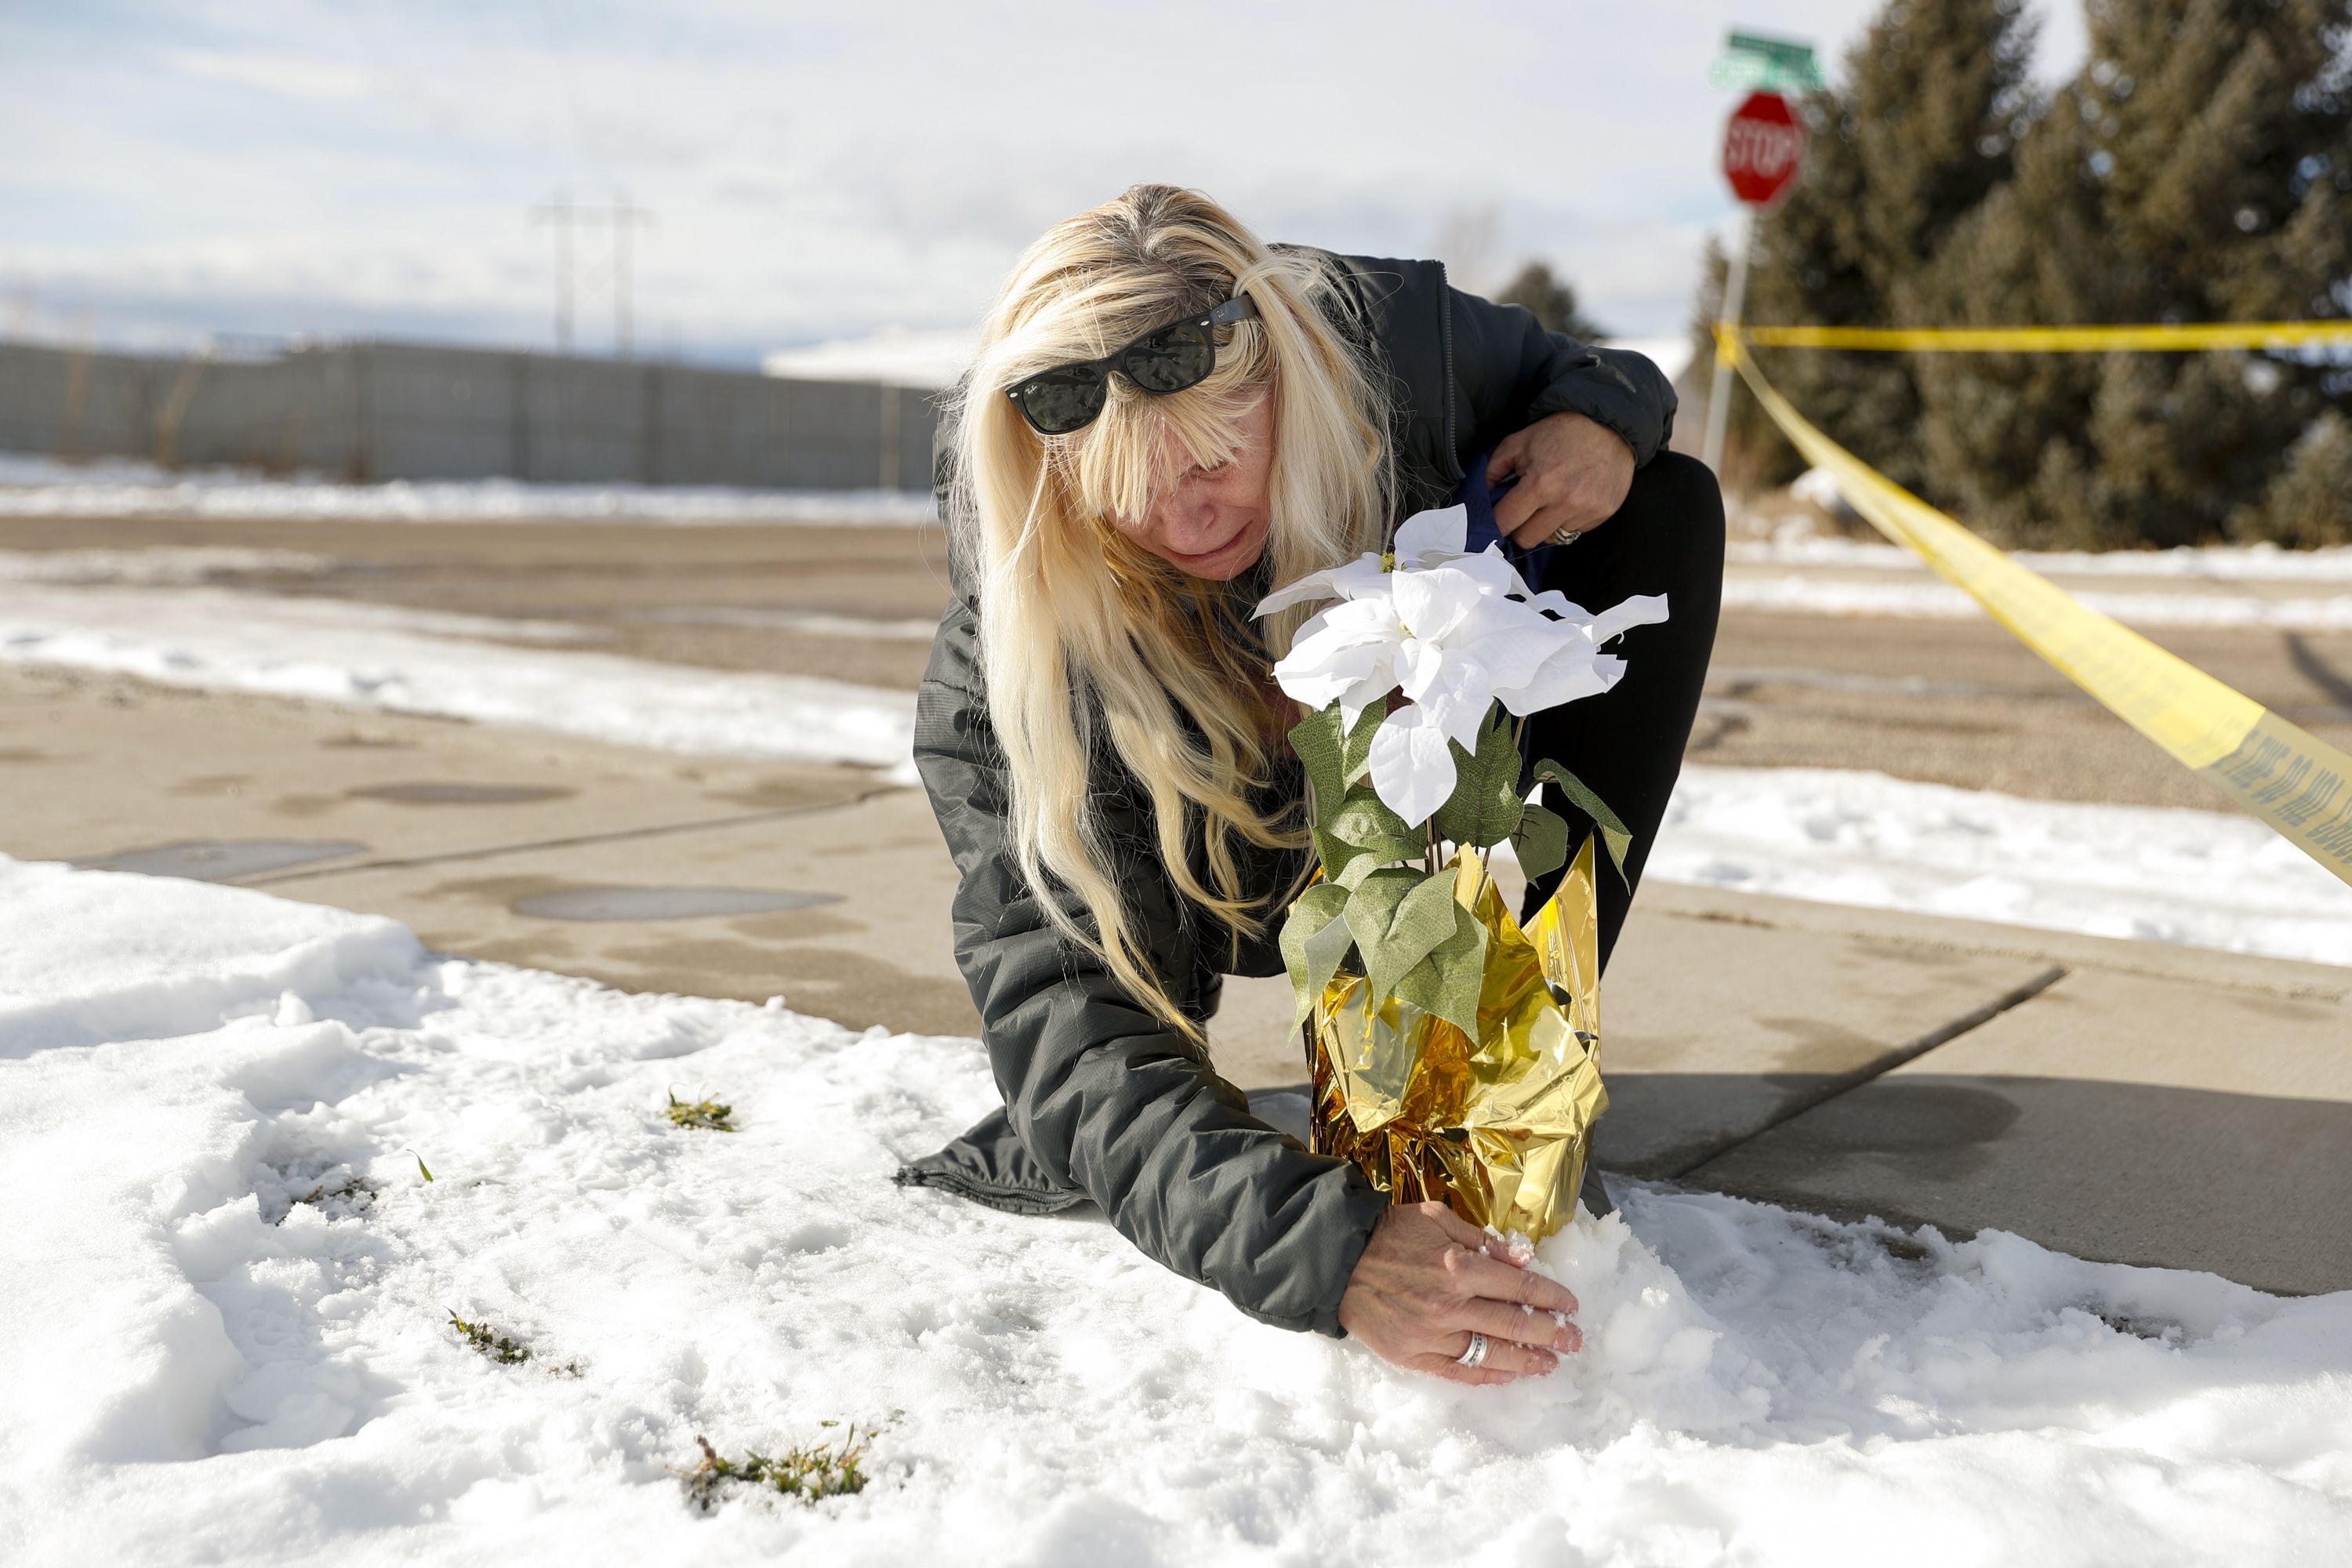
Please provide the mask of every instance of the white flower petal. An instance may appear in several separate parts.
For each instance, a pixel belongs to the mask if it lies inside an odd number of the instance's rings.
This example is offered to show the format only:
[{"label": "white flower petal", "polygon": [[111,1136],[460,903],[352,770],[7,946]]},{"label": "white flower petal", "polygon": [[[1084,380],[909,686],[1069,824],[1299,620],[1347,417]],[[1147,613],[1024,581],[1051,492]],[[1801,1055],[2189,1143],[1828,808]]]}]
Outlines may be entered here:
[{"label": "white flower petal", "polygon": [[1398,645],[1394,661],[1400,689],[1407,698],[1416,700],[1437,678],[1443,668],[1444,653],[1438,646],[1420,638],[1409,637]]},{"label": "white flower petal", "polygon": [[1567,642],[1522,685],[1497,690],[1496,694],[1510,712],[1522,717],[1602,692],[1613,682],[1614,677],[1603,679],[1599,669],[1603,660],[1622,667],[1622,662],[1596,653],[1590,643],[1580,635]]},{"label": "white flower petal", "polygon": [[1471,621],[1472,617],[1487,605],[1508,602],[1489,599],[1474,578],[1452,566],[1393,573],[1391,597],[1399,618],[1413,636],[1428,641],[1443,643]]},{"label": "white flower petal", "polygon": [[1486,595],[1497,596],[1514,595],[1524,601],[1531,593],[1525,581],[1502,553],[1498,546],[1489,545],[1486,550],[1473,554],[1461,555],[1444,563],[1450,568],[1470,576]]},{"label": "white flower petal", "polygon": [[1627,599],[1592,618],[1591,637],[1595,645],[1604,643],[1635,626],[1662,623],[1668,618],[1666,595],[1637,595]]},{"label": "white flower petal", "polygon": [[1450,508],[1422,511],[1401,522],[1394,538],[1393,552],[1399,563],[1418,563],[1431,555],[1459,556],[1465,552],[1467,528],[1467,506],[1458,505]]},{"label": "white flower petal", "polygon": [[1410,826],[1421,826],[1452,794],[1457,777],[1445,735],[1431,722],[1425,710],[1409,708],[1391,715],[1373,736],[1370,751],[1370,777],[1376,795]]},{"label": "white flower petal", "polygon": [[1528,602],[1531,608],[1550,613],[1577,623],[1590,623],[1591,614],[1557,590],[1547,590],[1532,596]]},{"label": "white flower petal", "polygon": [[[1406,634],[1391,597],[1384,595],[1344,600],[1318,614],[1308,624],[1318,624],[1353,635],[1401,638]],[[1300,636],[1306,635],[1306,626],[1302,625]]]},{"label": "white flower petal", "polygon": [[1396,689],[1396,681],[1391,671],[1384,665],[1378,670],[1343,691],[1338,700],[1348,727],[1352,729],[1364,710]]},{"label": "white flower petal", "polygon": [[[1341,647],[1304,645],[1274,667],[1274,677],[1282,690],[1296,700],[1318,709],[1339,699],[1365,681],[1377,681],[1381,691],[1395,686],[1392,665],[1397,649],[1393,643],[1366,642]],[[1358,700],[1359,709],[1369,697]]]},{"label": "white flower petal", "polygon": [[1310,574],[1268,595],[1258,604],[1252,616],[1260,617],[1315,598],[1356,598],[1379,586],[1385,575],[1380,555],[1368,553],[1342,565]]},{"label": "white flower petal", "polygon": [[1448,655],[1474,659],[1486,670],[1490,683],[1496,687],[1515,687],[1524,684],[1563,647],[1572,643],[1591,648],[1580,625],[1551,621],[1512,604],[1513,615],[1479,616],[1486,629],[1470,636],[1458,636],[1447,645]]},{"label": "white flower petal", "polygon": [[1474,659],[1456,657],[1444,659],[1434,679],[1425,682],[1423,690],[1415,697],[1416,707],[1428,714],[1428,721],[1451,740],[1475,753],[1480,730],[1492,706],[1495,692],[1491,675]]}]

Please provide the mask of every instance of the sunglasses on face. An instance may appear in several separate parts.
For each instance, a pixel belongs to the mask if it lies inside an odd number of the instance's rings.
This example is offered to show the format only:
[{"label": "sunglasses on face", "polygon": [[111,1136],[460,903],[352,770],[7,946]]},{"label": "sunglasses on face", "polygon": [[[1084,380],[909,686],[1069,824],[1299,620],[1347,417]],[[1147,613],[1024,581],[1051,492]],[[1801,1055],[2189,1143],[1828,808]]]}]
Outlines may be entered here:
[{"label": "sunglasses on face", "polygon": [[1110,373],[1117,371],[1144,394],[1163,395],[1195,386],[1212,373],[1216,361],[1215,328],[1258,316],[1256,307],[1246,296],[1237,295],[1206,314],[1188,318],[1153,329],[1111,354],[1095,360],[1056,366],[1031,376],[1007,389],[1007,395],[1035,430],[1047,437],[1068,434],[1087,426],[1100,415],[1106,404]]}]

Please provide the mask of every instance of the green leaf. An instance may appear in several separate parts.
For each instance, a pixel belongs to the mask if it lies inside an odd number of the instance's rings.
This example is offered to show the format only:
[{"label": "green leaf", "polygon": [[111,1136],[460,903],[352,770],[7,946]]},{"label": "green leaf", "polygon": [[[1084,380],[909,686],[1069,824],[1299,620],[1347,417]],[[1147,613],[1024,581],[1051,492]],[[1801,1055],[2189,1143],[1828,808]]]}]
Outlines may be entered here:
[{"label": "green leaf", "polygon": [[1396,983],[1395,997],[1455,1025],[1475,1042],[1478,1036],[1477,1009],[1483,984],[1487,935],[1486,927],[1449,896],[1448,901],[1454,912],[1454,928],[1448,937]]},{"label": "green leaf", "polygon": [[1351,787],[1325,829],[1329,835],[1362,850],[1377,853],[1384,862],[1420,855],[1427,845],[1422,831],[1409,825],[1385,805],[1369,784]]},{"label": "green leaf", "polygon": [[1369,874],[1387,864],[1387,858],[1340,840],[1319,829],[1311,829],[1314,845],[1328,880],[1349,890],[1359,886]]},{"label": "green leaf", "polygon": [[1307,715],[1287,732],[1291,746],[1300,760],[1312,792],[1316,826],[1325,826],[1340,804],[1347,791],[1344,763],[1345,740],[1340,711],[1337,702]]},{"label": "green leaf", "polygon": [[1518,831],[1511,840],[1524,876],[1534,879],[1561,867],[1566,861],[1569,827],[1565,819],[1541,805],[1526,805]]},{"label": "green leaf", "polygon": [[1342,757],[1344,783],[1351,787],[1362,782],[1369,773],[1370,742],[1388,715],[1388,699],[1384,696],[1368,706],[1360,715],[1356,726],[1346,734]]},{"label": "green leaf", "polygon": [[1363,957],[1371,995],[1376,999],[1392,994],[1396,981],[1454,933],[1453,873],[1430,874],[1398,867],[1371,873],[1353,893],[1346,909],[1347,923]]},{"label": "green leaf", "polygon": [[1496,704],[1480,733],[1475,754],[1449,741],[1458,776],[1454,790],[1435,814],[1434,822],[1441,836],[1458,844],[1483,848],[1502,841],[1517,829],[1522,806],[1519,793],[1521,762],[1508,720]]},{"label": "green leaf", "polygon": [[1324,881],[1307,889],[1294,903],[1281,932],[1280,946],[1295,992],[1296,1006],[1293,1026],[1304,1022],[1355,940],[1343,917],[1350,896],[1350,889]]},{"label": "green leaf", "polygon": [[1536,778],[1556,784],[1574,805],[1593,819],[1622,879],[1630,890],[1630,881],[1625,869],[1625,856],[1632,844],[1632,834],[1610,808],[1572,773],[1557,763],[1548,759],[1536,763],[1534,772]]},{"label": "green leaf", "polygon": [[1385,700],[1366,707],[1352,730],[1348,729],[1338,702],[1307,715],[1287,732],[1290,743],[1302,763],[1314,797],[1316,827],[1327,828],[1368,770],[1370,742],[1387,715]]}]

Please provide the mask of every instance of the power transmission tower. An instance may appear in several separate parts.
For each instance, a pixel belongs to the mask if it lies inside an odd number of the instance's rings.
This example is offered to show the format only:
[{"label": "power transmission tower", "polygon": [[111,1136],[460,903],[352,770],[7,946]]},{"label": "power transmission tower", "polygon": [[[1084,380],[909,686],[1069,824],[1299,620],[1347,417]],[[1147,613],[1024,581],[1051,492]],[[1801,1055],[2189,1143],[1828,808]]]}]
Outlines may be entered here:
[{"label": "power transmission tower", "polygon": [[572,349],[573,304],[572,228],[578,215],[566,194],[559,190],[553,202],[529,208],[529,220],[535,226],[547,223],[554,231],[555,340],[558,353],[568,354]]},{"label": "power transmission tower", "polygon": [[654,214],[633,205],[625,191],[616,193],[614,205],[599,217],[611,225],[614,244],[614,334],[619,358],[633,357],[634,281],[630,267],[630,235],[636,226],[653,226]]},{"label": "power transmission tower", "polygon": [[529,209],[532,222],[551,224],[555,232],[556,263],[556,331],[559,352],[571,352],[574,290],[572,231],[575,226],[609,226],[614,238],[613,301],[616,357],[634,356],[634,282],[631,268],[631,235],[635,228],[652,226],[655,214],[632,203],[625,192],[617,193],[610,207],[576,206],[560,191],[553,202]]}]

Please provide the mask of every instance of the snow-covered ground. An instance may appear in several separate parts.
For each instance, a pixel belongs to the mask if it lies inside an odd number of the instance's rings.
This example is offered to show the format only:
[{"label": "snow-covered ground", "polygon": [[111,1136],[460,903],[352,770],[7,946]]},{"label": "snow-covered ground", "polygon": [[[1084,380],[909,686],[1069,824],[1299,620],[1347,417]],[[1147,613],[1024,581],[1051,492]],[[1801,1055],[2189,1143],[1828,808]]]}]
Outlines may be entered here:
[{"label": "snow-covered ground", "polygon": [[2259,821],[2234,812],[2049,802],[1903,780],[1852,769],[1693,767],[1685,766],[1646,874],[1663,880],[2124,938],[2177,942],[2283,958],[2352,965],[2352,890]]},{"label": "snow-covered ground", "polygon": [[[1726,575],[1722,599],[1726,608],[1801,614],[1969,620],[1984,615],[1979,604],[1958,587],[1929,578],[1920,567],[1917,581],[1853,581],[1794,571],[1764,576],[1734,569]],[[2073,595],[2087,607],[2137,626],[2255,627],[2309,632],[2352,632],[2352,594],[2280,595],[2237,594],[2079,590]]]},{"label": "snow-covered ground", "polygon": [[370,521],[621,521],[657,523],[793,523],[908,525],[934,521],[936,512],[929,494],[883,490],[799,491],[709,487],[531,483],[505,479],[415,481],[356,484],[310,478],[268,478],[246,470],[166,471],[144,463],[118,459],[77,465],[16,454],[0,454],[0,517],[204,517]]},{"label": "snow-covered ground", "polygon": [[173,686],[266,694],[571,734],[605,742],[702,755],[848,762],[903,769],[911,752],[912,695],[807,676],[704,669],[598,653],[494,646],[477,637],[562,644],[588,634],[562,623],[510,620],[212,587],[157,593],[135,587],[62,587],[0,580],[0,660],[121,672]]},{"label": "snow-covered ground", "polygon": [[[1357,1346],[1267,1329],[1150,1263],[1099,1222],[1008,1217],[887,1180],[992,1102],[990,1076],[973,1042],[848,1031],[782,1008],[607,991],[585,981],[426,954],[395,924],[228,888],[0,861],[0,1554],[12,1563],[882,1562],[1126,1563],[2144,1563],[2352,1561],[2352,1294],[2283,1300],[2209,1276],[2089,1264],[1995,1232],[1958,1245],[1706,1196],[1624,1189],[1622,1216],[1578,1223],[1541,1254],[1580,1297],[1589,1348],[1548,1380],[1470,1391],[1389,1369]],[[814,1507],[740,1492],[702,1515],[672,1477],[704,1435],[730,1457],[840,1436],[825,1421],[877,1424],[865,1491]],[[734,1133],[676,1129],[661,1114],[668,1092],[730,1102]],[[457,1340],[451,1310],[527,1342],[531,1361],[497,1365]]]},{"label": "snow-covered ground", "polygon": [[[2092,552],[2011,552],[2011,560],[2046,574],[2152,577],[2222,582],[2352,583],[2352,545],[2294,552],[2264,543],[2241,546],[2181,547],[2168,550]],[[1782,540],[1734,542],[1727,548],[1727,559],[1738,564],[1847,567],[1907,572],[1925,571],[1917,554],[1893,543],[1820,535],[1795,535]]]},{"label": "snow-covered ground", "polygon": [[[2352,546],[2294,552],[2264,543],[2101,552],[2014,551],[2010,558],[2067,586],[2084,605],[2128,624],[2154,627],[2253,627],[2316,632],[2352,631]],[[1983,613],[1972,599],[1935,576],[1915,552],[1888,542],[1821,535],[1811,515],[1784,518],[1771,539],[1737,540],[1728,544],[1725,605],[1752,610],[1921,618],[1969,618]],[[1796,498],[1832,511],[1846,510],[1829,472],[1813,468],[1790,488]]]},{"label": "snow-covered ground", "polygon": [[[1649,868],[1661,879],[2115,936],[2179,942],[2279,957],[2352,964],[2352,892],[2257,822],[2238,814],[2034,801],[1847,771],[1688,767]],[[0,569],[0,660],[109,670],[178,686],[265,694],[472,721],[698,755],[847,762],[888,768],[911,780],[912,694],[811,678],[706,669],[581,650],[591,628],[211,587],[67,586],[10,580]],[[898,639],[924,635],[913,623],[743,610],[782,631]],[[664,613],[733,618],[724,607]]]}]

